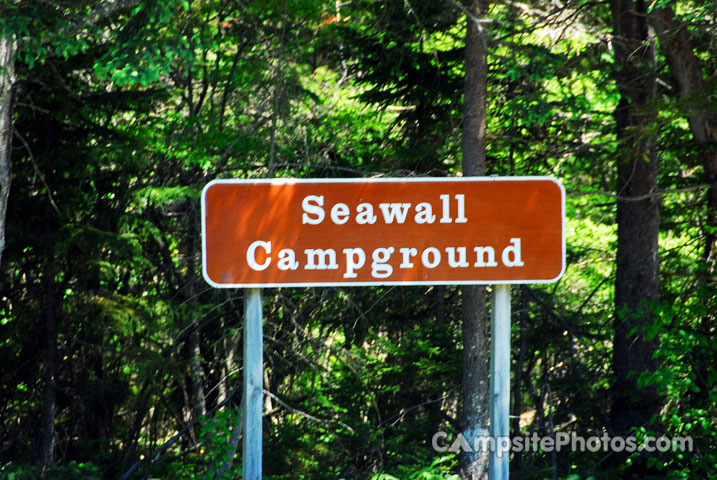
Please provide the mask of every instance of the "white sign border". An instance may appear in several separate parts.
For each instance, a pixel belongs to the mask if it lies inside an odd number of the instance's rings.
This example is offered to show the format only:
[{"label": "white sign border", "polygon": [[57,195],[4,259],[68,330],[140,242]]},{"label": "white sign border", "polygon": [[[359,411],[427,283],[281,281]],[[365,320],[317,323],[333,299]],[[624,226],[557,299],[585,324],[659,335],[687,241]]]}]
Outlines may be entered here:
[{"label": "white sign border", "polygon": [[[564,187],[561,181],[555,177],[545,176],[478,176],[474,177],[375,177],[343,178],[284,178],[262,179],[215,179],[207,183],[202,190],[201,197],[202,274],[206,282],[214,288],[260,288],[331,287],[393,286],[468,285],[548,284],[557,282],[564,275],[566,268],[566,237],[565,233],[566,213],[566,196]],[[215,282],[210,278],[206,269],[206,192],[213,186],[219,184],[272,184],[276,185],[338,183],[349,183],[353,184],[368,183],[398,183],[461,182],[464,181],[496,182],[533,181],[551,181],[558,187],[561,193],[561,228],[562,250],[561,255],[562,265],[559,274],[551,279],[492,280],[470,281],[377,281],[268,283],[228,284]]]}]

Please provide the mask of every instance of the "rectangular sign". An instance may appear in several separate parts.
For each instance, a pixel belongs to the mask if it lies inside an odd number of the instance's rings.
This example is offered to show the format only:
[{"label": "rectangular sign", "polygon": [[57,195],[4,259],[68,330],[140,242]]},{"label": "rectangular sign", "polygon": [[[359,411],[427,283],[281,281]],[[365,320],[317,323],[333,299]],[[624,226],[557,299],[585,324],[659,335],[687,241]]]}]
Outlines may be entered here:
[{"label": "rectangular sign", "polygon": [[565,267],[564,217],[565,193],[561,183],[550,177],[471,177],[467,178],[217,180],[206,185],[202,194],[202,221],[203,273],[207,283],[220,288],[286,286],[409,285],[446,284],[544,283],[557,281],[562,275]]}]

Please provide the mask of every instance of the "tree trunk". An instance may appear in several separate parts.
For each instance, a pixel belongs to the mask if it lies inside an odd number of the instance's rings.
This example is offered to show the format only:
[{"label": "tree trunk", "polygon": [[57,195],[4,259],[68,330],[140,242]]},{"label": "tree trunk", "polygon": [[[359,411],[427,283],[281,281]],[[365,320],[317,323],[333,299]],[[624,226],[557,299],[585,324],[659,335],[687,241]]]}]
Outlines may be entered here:
[{"label": "tree trunk", "polygon": [[235,368],[235,353],[238,347],[240,336],[239,332],[232,327],[227,327],[223,318],[221,321],[221,331],[223,335],[222,340],[222,349],[223,357],[220,363],[220,378],[218,384],[217,404],[222,404],[226,399],[231,389],[230,382],[230,377]]},{"label": "tree trunk", "polygon": [[[489,418],[489,345],[485,292],[484,287],[468,285],[462,288],[462,331],[463,337],[461,430],[467,442],[473,446],[473,437],[487,434]],[[464,113],[462,136],[463,176],[475,176],[486,175],[486,138],[487,55],[485,34],[477,19],[486,7],[480,0],[474,0],[470,3],[465,52]],[[459,457],[460,474],[463,479],[486,479],[488,475],[489,451],[471,452],[461,451]]]},{"label": "tree trunk", "polygon": [[2,256],[5,246],[5,223],[8,199],[11,182],[11,156],[12,134],[12,116],[14,83],[15,79],[14,72],[14,63],[17,43],[14,37],[0,31],[0,266],[2,261]]},{"label": "tree trunk", "polygon": [[194,419],[196,420],[206,415],[206,398],[204,388],[204,377],[201,363],[202,359],[200,344],[200,337],[199,322],[195,321],[188,336],[189,358],[189,370],[191,386],[191,399]]},{"label": "tree trunk", "polygon": [[[640,373],[654,371],[657,366],[652,357],[658,346],[658,336],[647,339],[646,330],[654,321],[654,304],[659,301],[659,266],[658,243],[659,217],[659,195],[636,201],[629,198],[653,194],[657,191],[657,178],[658,164],[655,152],[655,137],[651,129],[657,115],[649,104],[655,95],[656,80],[654,51],[647,23],[647,5],[641,1],[625,0],[613,0],[615,79],[621,97],[615,112],[618,145],[617,162],[617,192],[619,196],[617,204],[617,265],[615,287],[615,300],[613,362],[615,377],[611,415],[613,435],[628,436],[632,427],[647,425],[653,415],[659,411],[660,403],[654,388],[638,387],[637,379]],[[639,461],[633,464],[639,468]]]},{"label": "tree trunk", "polygon": [[[46,263],[44,275],[45,293],[45,320],[44,325],[45,347],[45,358],[43,374],[43,383],[44,387],[41,416],[40,431],[40,462],[42,467],[41,478],[44,478],[55,462],[55,450],[56,436],[55,425],[57,392],[58,350],[57,342],[58,336],[57,309],[57,298],[55,278],[56,272],[52,249],[52,245],[47,245]],[[46,235],[51,235],[51,215],[49,205],[46,223]]]},{"label": "tree trunk", "polygon": [[[204,386],[205,378],[202,365],[201,332],[201,323],[193,311],[194,317],[190,325],[186,341],[186,348],[189,380],[190,398],[193,420],[197,420],[207,414],[206,397]],[[196,300],[197,263],[198,249],[195,232],[198,232],[198,217],[197,206],[193,200],[189,200],[186,205],[187,209],[184,219],[186,232],[184,240],[184,247],[186,258],[186,273],[184,280],[183,292],[188,303],[193,304]]]},{"label": "tree trunk", "polygon": [[[679,93],[680,99],[687,111],[689,124],[693,139],[698,149],[706,181],[709,185],[706,198],[707,208],[704,231],[703,258],[705,269],[702,275],[702,280],[705,284],[714,286],[717,260],[717,114],[708,107],[711,103],[709,98],[704,98],[708,90],[686,26],[677,21],[671,8],[659,8],[652,11],[650,20],[658,36],[660,46],[669,66],[671,75]],[[699,396],[703,399],[707,397],[710,387],[705,380],[708,376],[708,371],[715,366],[713,355],[706,354],[707,358],[700,358],[694,362],[697,383],[700,388]],[[704,301],[706,312],[702,319],[702,331],[705,336],[711,336],[711,327],[714,321],[714,312],[710,311],[710,301]],[[706,357],[695,351],[695,357]]]}]

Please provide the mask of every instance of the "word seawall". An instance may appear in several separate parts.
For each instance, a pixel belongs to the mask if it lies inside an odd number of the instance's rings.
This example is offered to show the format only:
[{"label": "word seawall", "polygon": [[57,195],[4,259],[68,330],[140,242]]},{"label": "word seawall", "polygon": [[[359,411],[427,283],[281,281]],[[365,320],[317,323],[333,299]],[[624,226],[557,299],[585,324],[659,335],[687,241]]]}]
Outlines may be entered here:
[{"label": "word seawall", "polygon": [[[385,245],[368,250],[357,246],[347,246],[343,248],[305,248],[298,251],[292,248],[277,248],[272,240],[257,239],[246,248],[245,259],[249,268],[258,272],[273,268],[280,271],[311,270],[341,270],[343,279],[355,279],[363,269],[369,269],[372,279],[390,279],[396,270],[417,268],[428,270],[446,266],[451,269],[494,268],[500,265],[511,268],[523,267],[521,237],[513,237],[499,245],[449,246],[445,247],[400,245],[401,239],[397,238]],[[418,229],[421,225],[444,224],[466,224],[470,221],[466,216],[465,195],[440,195],[436,210],[431,202],[421,202],[416,204],[387,202],[376,205],[367,202],[359,203],[352,208],[344,203],[336,203],[329,208],[322,195],[307,195],[302,202],[301,225],[313,225],[332,224],[336,226],[336,236],[340,239],[341,233],[340,227],[351,221],[358,225],[384,224],[397,226],[415,224]]]}]

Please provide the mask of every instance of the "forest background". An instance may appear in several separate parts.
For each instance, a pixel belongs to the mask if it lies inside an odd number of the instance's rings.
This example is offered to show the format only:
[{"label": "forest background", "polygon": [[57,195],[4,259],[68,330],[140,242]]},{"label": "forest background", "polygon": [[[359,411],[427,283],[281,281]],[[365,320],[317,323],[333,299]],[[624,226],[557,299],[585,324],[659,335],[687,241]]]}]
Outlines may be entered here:
[{"label": "forest background", "polygon": [[[715,478],[717,474],[717,348],[715,344],[717,203],[717,9],[714,1],[551,0],[508,1],[410,0],[116,0],[4,1],[0,13],[0,478],[239,478],[242,290],[214,290],[202,280],[199,196],[204,185],[214,178],[316,178],[493,175],[547,175],[559,178],[567,189],[567,270],[558,284],[513,288],[511,434],[583,435],[691,436],[693,452],[515,452],[510,460],[513,478]],[[484,288],[432,287],[265,289],[264,470],[266,478],[307,479],[480,478],[485,464],[482,458],[432,449],[433,434],[485,426],[483,398],[466,382],[464,366],[485,367],[487,339]]]}]

